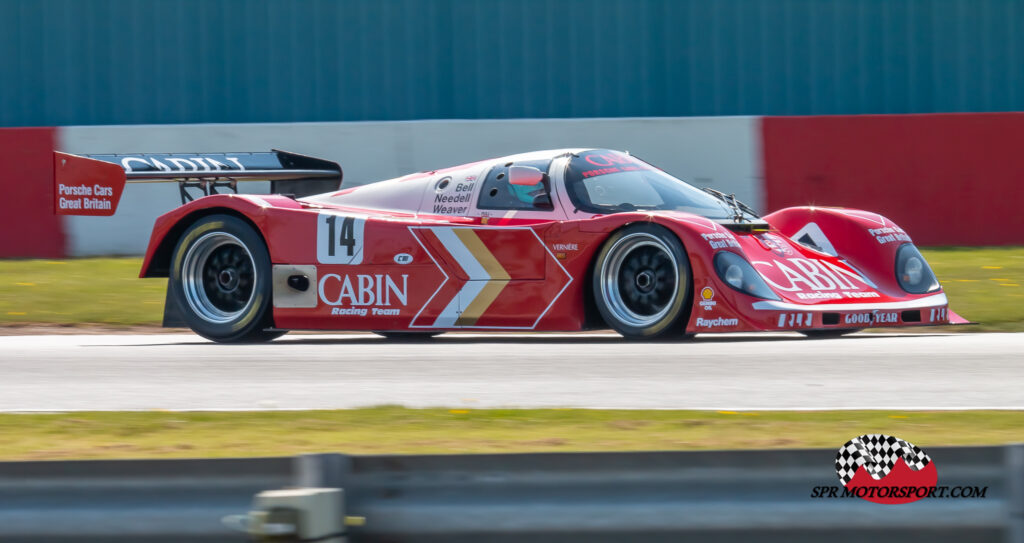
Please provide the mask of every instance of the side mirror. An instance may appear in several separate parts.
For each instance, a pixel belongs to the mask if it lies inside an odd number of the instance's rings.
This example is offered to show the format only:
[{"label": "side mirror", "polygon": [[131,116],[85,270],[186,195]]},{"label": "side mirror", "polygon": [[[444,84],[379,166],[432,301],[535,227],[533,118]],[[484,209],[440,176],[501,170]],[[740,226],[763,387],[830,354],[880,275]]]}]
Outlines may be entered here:
[{"label": "side mirror", "polygon": [[527,166],[516,166],[514,165],[509,168],[509,183],[513,185],[524,186],[535,186],[541,183],[545,179],[545,174],[536,168]]}]

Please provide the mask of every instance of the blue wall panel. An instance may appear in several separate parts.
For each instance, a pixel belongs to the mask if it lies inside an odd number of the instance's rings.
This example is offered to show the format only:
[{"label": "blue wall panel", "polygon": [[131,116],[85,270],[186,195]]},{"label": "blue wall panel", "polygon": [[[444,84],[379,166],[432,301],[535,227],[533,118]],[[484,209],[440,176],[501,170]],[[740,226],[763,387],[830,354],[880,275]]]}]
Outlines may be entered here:
[{"label": "blue wall panel", "polygon": [[1024,110],[1024,4],[1015,0],[151,0],[0,0],[0,126],[138,123],[326,121],[455,118],[780,115]]}]

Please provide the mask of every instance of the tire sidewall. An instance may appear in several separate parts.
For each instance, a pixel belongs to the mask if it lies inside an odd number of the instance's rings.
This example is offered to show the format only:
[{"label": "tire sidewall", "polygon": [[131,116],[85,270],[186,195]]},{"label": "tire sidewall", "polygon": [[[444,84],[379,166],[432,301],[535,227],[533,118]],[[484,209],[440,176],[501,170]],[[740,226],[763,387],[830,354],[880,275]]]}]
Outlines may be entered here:
[{"label": "tire sidewall", "polygon": [[[261,236],[248,223],[234,216],[219,214],[201,218],[188,228],[178,241],[172,254],[170,287],[172,296],[178,305],[184,320],[194,332],[208,339],[221,342],[244,341],[248,338],[257,338],[271,323],[270,309],[272,297],[271,263],[267,248]],[[211,323],[194,312],[184,293],[182,270],[185,257],[194,243],[204,235],[213,232],[229,233],[239,239],[252,257],[256,276],[253,289],[253,299],[245,313],[226,323]]]},{"label": "tire sidewall", "polygon": [[[627,338],[651,338],[665,334],[684,334],[683,323],[689,317],[692,292],[692,275],[690,263],[683,244],[676,235],[666,228],[652,223],[631,224],[616,231],[605,241],[594,262],[592,273],[592,296],[604,322]],[[642,327],[633,326],[619,321],[608,308],[608,304],[602,286],[602,268],[611,250],[621,238],[636,233],[645,233],[658,238],[672,251],[678,264],[678,281],[676,294],[671,303],[671,308],[661,319],[650,325]]]}]

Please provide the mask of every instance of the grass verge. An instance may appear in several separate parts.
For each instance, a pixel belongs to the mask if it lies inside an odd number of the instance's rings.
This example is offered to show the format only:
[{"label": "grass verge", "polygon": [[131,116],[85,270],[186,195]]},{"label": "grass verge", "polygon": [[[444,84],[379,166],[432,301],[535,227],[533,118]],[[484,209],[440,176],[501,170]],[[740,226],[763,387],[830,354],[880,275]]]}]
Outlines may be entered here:
[{"label": "grass verge", "polygon": [[[90,258],[63,260],[0,260],[0,324],[59,324],[64,325],[97,324],[120,326],[157,325],[161,322],[166,279],[137,279],[141,258]],[[1024,247],[1002,248],[936,248],[923,250],[949,296],[953,310],[973,321],[980,322],[981,326],[957,329],[1009,331],[1024,330]]]},{"label": "grass verge", "polygon": [[0,460],[29,460],[272,456],[319,452],[343,452],[355,454],[476,453],[797,448],[817,447],[837,448],[854,436],[869,433],[895,434],[924,448],[949,445],[986,445],[1024,441],[1024,411],[912,412],[892,411],[764,412],[665,411],[552,409],[526,410],[411,409],[389,406],[351,410],[286,412],[85,412],[58,414],[0,414]]},{"label": "grass verge", "polygon": [[969,320],[980,323],[980,326],[958,327],[962,330],[1024,331],[1024,248],[1018,247],[982,248],[966,248],[958,247],[922,249],[923,254],[931,265],[949,299],[951,309]]},{"label": "grass verge", "polygon": [[161,324],[167,279],[138,279],[141,258],[88,258],[63,260],[0,260],[0,324],[98,324],[128,326]]}]

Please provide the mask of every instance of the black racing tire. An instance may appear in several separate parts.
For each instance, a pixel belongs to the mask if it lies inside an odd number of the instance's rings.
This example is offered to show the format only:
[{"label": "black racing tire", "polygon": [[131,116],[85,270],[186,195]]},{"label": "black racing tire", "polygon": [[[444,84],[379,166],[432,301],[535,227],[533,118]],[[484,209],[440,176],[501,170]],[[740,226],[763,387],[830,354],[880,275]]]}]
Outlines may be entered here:
[{"label": "black racing tire", "polygon": [[281,336],[286,331],[272,330],[272,290],[271,263],[266,244],[254,228],[238,217],[222,214],[217,214],[201,218],[187,229],[178,241],[173,253],[171,265],[170,295],[178,306],[184,321],[197,334],[213,341],[223,343],[266,342]]},{"label": "black racing tire", "polygon": [[429,340],[443,333],[444,332],[422,332],[400,331],[372,331],[372,333],[393,341],[401,341],[412,342]]},{"label": "black racing tire", "polygon": [[861,331],[863,329],[857,328],[853,328],[849,329],[840,329],[818,330],[812,330],[800,331],[801,334],[811,339],[821,339],[836,338]]},{"label": "black racing tire", "polygon": [[630,225],[615,232],[606,241],[596,258],[592,274],[593,297],[598,310],[606,324],[628,339],[648,339],[660,336],[684,336],[685,323],[689,316],[692,297],[692,276],[690,264],[682,243],[672,232],[658,225],[645,223]]}]

